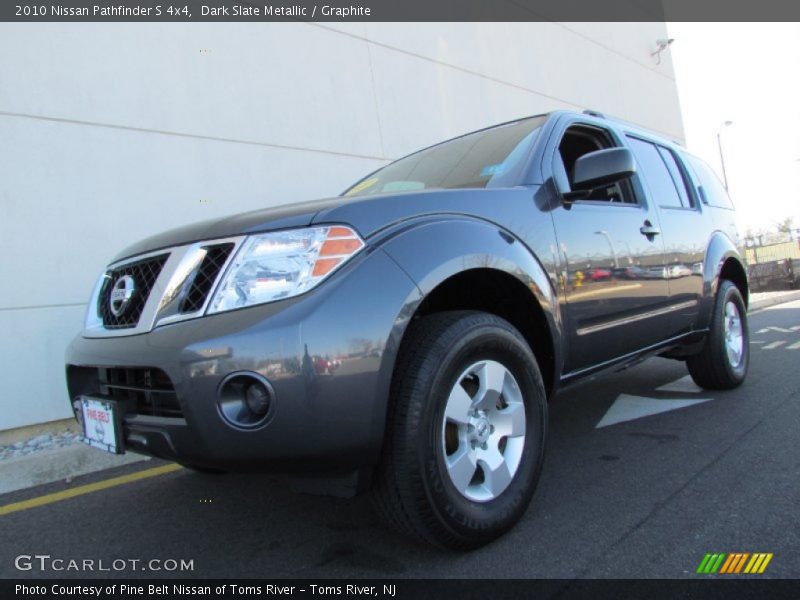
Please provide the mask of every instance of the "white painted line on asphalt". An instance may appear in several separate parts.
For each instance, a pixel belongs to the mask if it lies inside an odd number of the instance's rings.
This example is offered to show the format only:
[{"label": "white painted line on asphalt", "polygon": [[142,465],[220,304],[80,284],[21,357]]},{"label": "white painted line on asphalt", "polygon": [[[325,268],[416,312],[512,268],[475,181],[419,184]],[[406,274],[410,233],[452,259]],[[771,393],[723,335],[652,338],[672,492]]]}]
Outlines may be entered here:
[{"label": "white painted line on asphalt", "polygon": [[800,349],[800,341],[798,341],[786,347],[786,349],[791,350],[795,350]]},{"label": "white painted line on asphalt", "polygon": [[770,350],[775,349],[786,343],[785,339],[780,341],[776,341],[766,345],[761,348],[765,350]]},{"label": "white painted line on asphalt", "polygon": [[704,390],[695,384],[690,375],[686,375],[670,383],[665,384],[657,388],[656,391],[686,393],[699,393]]},{"label": "white painted line on asphalt", "polygon": [[674,410],[710,401],[712,399],[659,399],[621,394],[610,407],[595,428],[600,428],[623,422]]},{"label": "white painted line on asphalt", "polygon": [[760,334],[765,333],[772,331],[783,333],[790,333],[796,329],[785,328],[781,327],[772,326],[764,328],[757,331],[756,334]]}]

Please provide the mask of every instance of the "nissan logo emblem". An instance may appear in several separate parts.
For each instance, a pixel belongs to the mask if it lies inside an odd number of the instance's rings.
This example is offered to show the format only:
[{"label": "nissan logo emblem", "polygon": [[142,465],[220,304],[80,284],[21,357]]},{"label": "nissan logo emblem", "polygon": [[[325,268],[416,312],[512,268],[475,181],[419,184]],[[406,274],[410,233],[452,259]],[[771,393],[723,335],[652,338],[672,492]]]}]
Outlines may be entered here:
[{"label": "nissan logo emblem", "polygon": [[112,288],[109,299],[109,307],[112,314],[116,317],[120,317],[127,309],[136,290],[135,281],[130,275],[125,275],[116,280]]}]

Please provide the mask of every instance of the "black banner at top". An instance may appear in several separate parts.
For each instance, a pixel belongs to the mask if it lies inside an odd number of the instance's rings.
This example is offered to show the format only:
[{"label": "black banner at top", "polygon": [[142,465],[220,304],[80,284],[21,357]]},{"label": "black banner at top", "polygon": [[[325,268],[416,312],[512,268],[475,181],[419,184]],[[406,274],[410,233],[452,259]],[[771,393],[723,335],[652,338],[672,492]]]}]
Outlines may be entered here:
[{"label": "black banner at top", "polygon": [[259,22],[282,21],[355,22],[517,22],[553,21],[616,22],[677,21],[800,21],[800,3],[795,0],[622,0],[288,0],[281,2],[266,0],[93,0],[61,0],[49,1],[3,0],[0,4],[0,22]]}]

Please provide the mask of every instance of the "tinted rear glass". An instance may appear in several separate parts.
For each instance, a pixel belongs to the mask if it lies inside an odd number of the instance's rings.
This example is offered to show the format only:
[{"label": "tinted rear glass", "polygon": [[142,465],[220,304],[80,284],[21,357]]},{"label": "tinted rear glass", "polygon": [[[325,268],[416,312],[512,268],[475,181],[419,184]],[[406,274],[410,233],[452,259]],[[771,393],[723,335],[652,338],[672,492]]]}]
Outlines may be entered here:
[{"label": "tinted rear glass", "polygon": [[712,206],[729,209],[734,209],[733,204],[728,195],[722,183],[712,169],[703,161],[691,155],[686,154],[685,157],[703,188],[704,195],[707,202]]},{"label": "tinted rear glass", "polygon": [[434,189],[499,187],[513,185],[528,156],[528,152],[546,117],[532,117],[463,136],[415,153],[390,164],[355,184],[345,192],[345,196],[362,196],[383,193]]},{"label": "tinted rear glass", "polygon": [[662,146],[658,146],[658,150],[668,169],[680,196],[682,205],[688,208],[693,207],[694,204],[687,185],[687,181],[678,163],[678,159],[672,151]]}]

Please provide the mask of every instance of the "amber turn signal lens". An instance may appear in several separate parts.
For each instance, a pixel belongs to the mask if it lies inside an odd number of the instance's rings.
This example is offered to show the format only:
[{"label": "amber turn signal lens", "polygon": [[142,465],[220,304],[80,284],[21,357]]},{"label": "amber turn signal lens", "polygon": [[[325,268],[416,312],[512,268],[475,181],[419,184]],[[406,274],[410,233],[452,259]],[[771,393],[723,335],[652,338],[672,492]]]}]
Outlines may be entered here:
[{"label": "amber turn signal lens", "polygon": [[330,227],[327,237],[328,239],[337,238],[350,238],[357,237],[354,231],[347,227],[338,226]]},{"label": "amber turn signal lens", "polygon": [[316,261],[312,273],[312,277],[323,277],[329,273],[345,260],[363,248],[364,244],[360,237],[350,228],[341,226],[333,226],[329,230],[325,240],[322,245],[319,252],[319,257]]},{"label": "amber turn signal lens", "polygon": [[320,252],[320,256],[334,256],[349,255],[359,250],[362,246],[361,240],[350,238],[348,239],[329,239],[323,243]]},{"label": "amber turn signal lens", "polygon": [[319,277],[323,276],[327,274],[337,266],[342,260],[338,258],[329,258],[327,259],[320,259],[316,261],[312,274],[315,277]]}]

